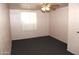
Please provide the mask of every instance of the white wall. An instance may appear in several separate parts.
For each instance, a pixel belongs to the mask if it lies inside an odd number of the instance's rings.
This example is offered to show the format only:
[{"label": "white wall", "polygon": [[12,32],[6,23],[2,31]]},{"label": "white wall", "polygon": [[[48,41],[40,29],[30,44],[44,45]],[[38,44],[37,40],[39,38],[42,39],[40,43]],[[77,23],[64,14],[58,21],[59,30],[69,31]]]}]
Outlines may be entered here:
[{"label": "white wall", "polygon": [[68,35],[68,7],[65,7],[57,9],[55,11],[51,11],[50,14],[50,34],[51,36],[56,38],[59,39],[59,40],[64,42],[67,43]]},{"label": "white wall", "polygon": [[79,33],[76,32],[79,31],[79,3],[72,3],[70,4],[69,5],[69,20],[68,25],[69,23],[68,30],[68,50],[73,53],[75,54],[79,54]]},{"label": "white wall", "polygon": [[0,4],[0,54],[10,54],[11,50],[11,45],[10,32],[10,25],[9,20],[10,22],[9,17],[8,7],[7,4]]},{"label": "white wall", "polygon": [[10,12],[10,18],[11,26],[12,40],[16,40],[21,39],[34,37],[45,36],[49,35],[49,13],[42,13],[42,12],[38,10],[36,11],[36,10],[32,12],[36,12],[37,13],[37,30],[35,31],[23,31],[22,28],[20,16],[20,14],[18,12],[21,10],[15,10],[11,9]]}]

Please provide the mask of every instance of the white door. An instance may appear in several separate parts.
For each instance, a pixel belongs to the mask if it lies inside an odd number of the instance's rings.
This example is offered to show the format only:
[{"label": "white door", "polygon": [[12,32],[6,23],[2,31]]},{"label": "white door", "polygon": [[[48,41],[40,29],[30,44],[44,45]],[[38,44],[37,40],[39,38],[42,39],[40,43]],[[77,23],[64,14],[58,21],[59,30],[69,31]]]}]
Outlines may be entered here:
[{"label": "white door", "polygon": [[68,50],[73,53],[75,54],[79,54],[79,4],[75,3],[77,4],[74,3],[70,3],[72,4],[69,4],[69,16],[68,29]]}]

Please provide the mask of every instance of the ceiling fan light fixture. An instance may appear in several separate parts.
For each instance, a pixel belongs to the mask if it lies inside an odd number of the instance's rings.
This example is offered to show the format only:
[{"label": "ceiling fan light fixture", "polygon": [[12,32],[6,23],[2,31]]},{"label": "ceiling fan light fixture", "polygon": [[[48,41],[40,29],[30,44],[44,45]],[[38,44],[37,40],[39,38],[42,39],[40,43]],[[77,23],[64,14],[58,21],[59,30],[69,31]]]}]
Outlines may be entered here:
[{"label": "ceiling fan light fixture", "polygon": [[47,9],[45,10],[50,11],[50,8],[48,7],[45,8]]},{"label": "ceiling fan light fixture", "polygon": [[45,11],[45,7],[42,7],[41,10],[44,11]]},{"label": "ceiling fan light fixture", "polygon": [[50,10],[50,5],[46,3],[42,5],[41,10],[43,12],[49,12]]}]

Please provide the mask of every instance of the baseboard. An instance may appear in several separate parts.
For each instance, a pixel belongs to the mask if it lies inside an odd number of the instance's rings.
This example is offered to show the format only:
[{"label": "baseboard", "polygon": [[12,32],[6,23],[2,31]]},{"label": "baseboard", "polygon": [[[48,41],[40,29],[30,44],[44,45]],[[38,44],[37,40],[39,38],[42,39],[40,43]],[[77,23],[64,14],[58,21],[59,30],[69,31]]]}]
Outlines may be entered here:
[{"label": "baseboard", "polygon": [[35,37],[25,38],[21,39],[11,40],[14,41],[23,40],[28,39],[37,38],[46,37],[50,35],[45,35],[47,36],[41,36]]},{"label": "baseboard", "polygon": [[[61,42],[67,45],[68,44],[64,42],[59,40],[56,38],[49,35],[45,35],[47,36],[41,36],[29,38],[18,39],[21,40],[29,39],[36,38],[46,37],[50,37],[56,39],[56,40]],[[11,40],[14,41],[19,41],[17,40]]]},{"label": "baseboard", "polygon": [[74,55],[77,55],[75,54],[67,48],[67,52],[68,51]]},{"label": "baseboard", "polygon": [[11,55],[11,52],[0,52],[0,55]]},{"label": "baseboard", "polygon": [[49,36],[52,38],[56,39],[56,40],[61,42],[67,45],[68,44],[64,42],[60,40],[59,40],[56,38],[52,36]]}]

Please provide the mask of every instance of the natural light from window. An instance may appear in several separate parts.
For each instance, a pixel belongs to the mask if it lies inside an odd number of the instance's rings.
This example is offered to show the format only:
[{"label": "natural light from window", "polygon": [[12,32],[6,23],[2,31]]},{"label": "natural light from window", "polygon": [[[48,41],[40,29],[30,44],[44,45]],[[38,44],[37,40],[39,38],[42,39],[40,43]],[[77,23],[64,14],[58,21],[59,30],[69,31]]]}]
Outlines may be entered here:
[{"label": "natural light from window", "polygon": [[23,30],[36,30],[37,18],[36,12],[21,12],[21,18]]}]

